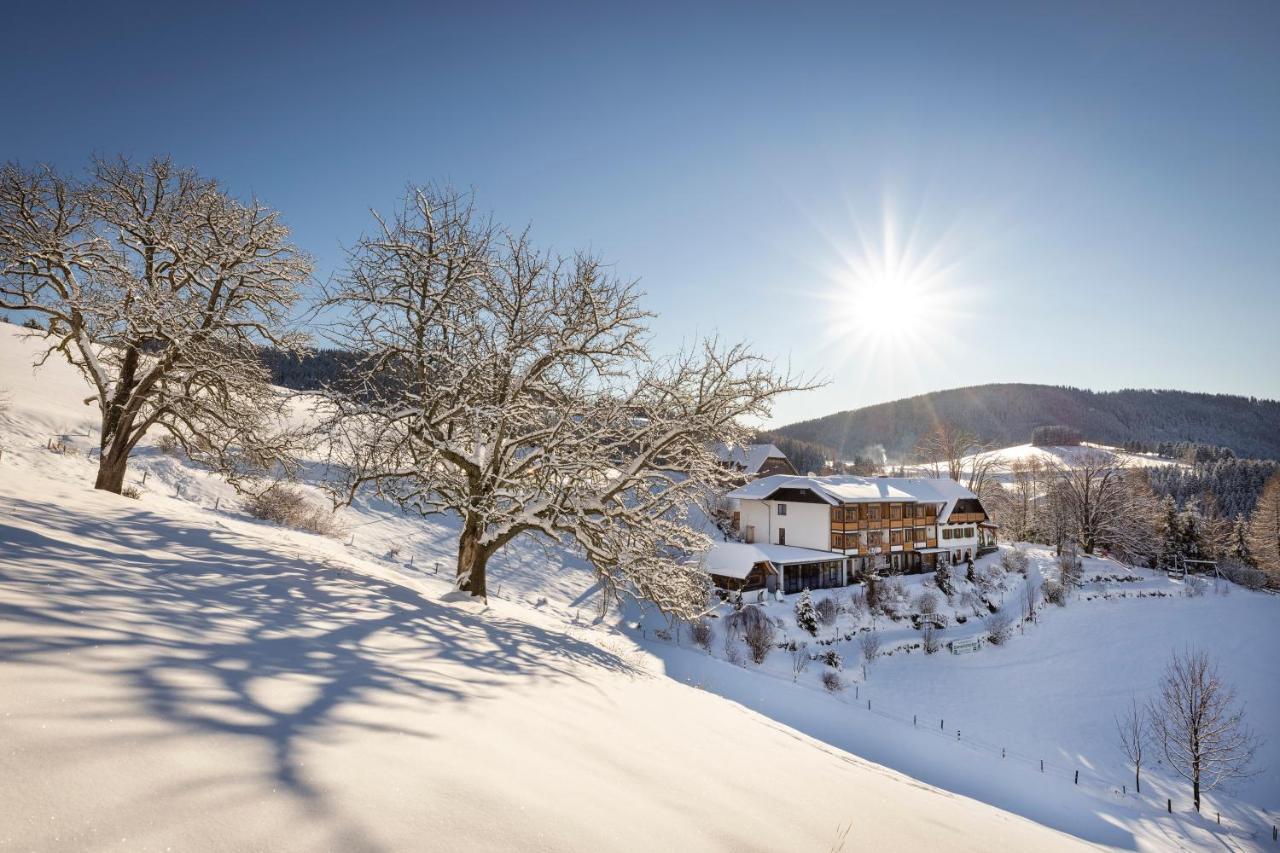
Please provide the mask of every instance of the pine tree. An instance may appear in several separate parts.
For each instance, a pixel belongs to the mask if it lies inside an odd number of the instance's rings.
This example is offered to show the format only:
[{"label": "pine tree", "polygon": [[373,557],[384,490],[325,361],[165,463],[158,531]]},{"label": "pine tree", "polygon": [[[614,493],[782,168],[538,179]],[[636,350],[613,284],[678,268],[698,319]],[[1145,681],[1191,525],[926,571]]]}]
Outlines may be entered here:
[{"label": "pine tree", "polygon": [[952,583],[949,566],[944,562],[939,561],[935,574],[935,583],[939,590],[949,599],[954,593],[954,587]]},{"label": "pine tree", "polygon": [[1157,518],[1157,554],[1159,564],[1167,568],[1173,565],[1181,551],[1181,541],[1182,525],[1176,502],[1172,496],[1167,496],[1161,502]]},{"label": "pine tree", "polygon": [[1248,565],[1254,564],[1252,553],[1249,542],[1249,525],[1246,516],[1242,513],[1237,515],[1231,531],[1230,538],[1227,548],[1227,556],[1232,559]]},{"label": "pine tree", "polygon": [[1268,574],[1268,584],[1273,587],[1280,586],[1280,472],[1268,479],[1250,521],[1248,544],[1256,565]]},{"label": "pine tree", "polygon": [[816,637],[818,629],[817,613],[812,602],[810,590],[806,588],[802,592],[795,608],[795,617],[798,627]]}]

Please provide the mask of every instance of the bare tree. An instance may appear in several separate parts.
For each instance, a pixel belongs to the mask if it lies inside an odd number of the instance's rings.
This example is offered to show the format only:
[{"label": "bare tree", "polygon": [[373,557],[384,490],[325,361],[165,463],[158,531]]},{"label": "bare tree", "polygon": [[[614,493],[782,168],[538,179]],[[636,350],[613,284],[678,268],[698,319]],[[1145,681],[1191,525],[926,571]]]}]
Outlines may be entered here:
[{"label": "bare tree", "polygon": [[793,681],[797,681],[799,675],[808,669],[810,662],[810,658],[806,641],[792,641],[789,649],[792,663]]},{"label": "bare tree", "polygon": [[913,452],[914,457],[931,471],[934,477],[946,476],[962,484],[981,497],[1000,468],[999,454],[991,453],[992,445],[981,441],[976,434],[940,421],[928,432],[919,438]]},{"label": "bare tree", "polygon": [[100,458],[95,488],[120,493],[130,454],[151,428],[167,431],[193,457],[234,476],[287,458],[278,428],[281,398],[273,392],[257,348],[266,343],[293,350],[301,340],[283,331],[289,307],[297,300],[297,285],[310,276],[310,262],[291,244],[277,213],[255,201],[236,202],[214,181],[159,158],[140,166],[123,159],[95,161],[87,179],[68,178],[49,168],[26,170],[12,163],[0,168],[0,308],[30,311],[47,319],[41,364],[56,353],[80,371],[91,384],[101,417]]},{"label": "bare tree", "polygon": [[1258,567],[1267,574],[1269,584],[1274,587],[1280,587],[1280,471],[1270,477],[1264,487],[1250,520],[1248,528],[1248,548]]},{"label": "bare tree", "polygon": [[1116,717],[1117,736],[1122,751],[1134,768],[1135,776],[1135,792],[1141,793],[1141,769],[1145,750],[1151,738],[1150,722],[1147,710],[1138,704],[1133,698],[1123,716]]},{"label": "bare tree", "polygon": [[1050,466],[1055,481],[1048,497],[1065,524],[1065,534],[1076,537],[1087,554],[1093,554],[1099,545],[1108,545],[1128,554],[1146,553],[1153,545],[1154,498],[1140,477],[1131,475],[1124,460],[1102,451],[1091,450],[1080,454],[1071,463],[1055,463]]},{"label": "bare tree", "polygon": [[1194,805],[1199,812],[1202,794],[1230,781],[1252,775],[1251,768],[1260,741],[1245,724],[1243,706],[1237,706],[1234,689],[1224,683],[1207,654],[1200,650],[1188,649],[1181,653],[1175,652],[1160,682],[1158,695],[1149,708],[1155,740],[1169,766],[1192,785]]},{"label": "bare tree", "polygon": [[744,631],[744,641],[748,648],[753,662],[757,664],[762,664],[772,649],[776,640],[777,632],[772,622],[766,618],[750,623]]},{"label": "bare tree", "polygon": [[518,535],[541,535],[576,547],[592,562],[608,601],[625,592],[654,602],[668,612],[688,619],[705,609],[707,577],[691,558],[711,542],[684,522],[690,507],[734,483],[737,473],[721,464],[714,447],[748,442],[750,421],[763,418],[778,395],[813,384],[782,375],[742,346],[723,347],[714,341],[666,360],[650,354],[638,289],[607,274],[599,261],[583,255],[562,259],[534,249],[526,234],[511,234],[477,218],[467,197],[447,190],[416,188],[393,220],[377,219],[377,230],[353,248],[349,271],[326,302],[343,315],[342,337],[348,348],[365,355],[347,386],[327,390],[330,411],[322,426],[345,478],[335,486],[348,499],[366,485],[414,512],[455,512],[461,521],[457,563],[457,586],[477,597],[486,595],[486,566],[492,555]]},{"label": "bare tree", "polygon": [[1026,577],[1023,592],[1024,619],[1035,622],[1040,601],[1041,593],[1041,585],[1039,579],[1034,577]]},{"label": "bare tree", "polygon": [[874,629],[860,633],[858,640],[860,649],[865,663],[872,663],[880,653],[882,646],[882,639],[878,631]]}]

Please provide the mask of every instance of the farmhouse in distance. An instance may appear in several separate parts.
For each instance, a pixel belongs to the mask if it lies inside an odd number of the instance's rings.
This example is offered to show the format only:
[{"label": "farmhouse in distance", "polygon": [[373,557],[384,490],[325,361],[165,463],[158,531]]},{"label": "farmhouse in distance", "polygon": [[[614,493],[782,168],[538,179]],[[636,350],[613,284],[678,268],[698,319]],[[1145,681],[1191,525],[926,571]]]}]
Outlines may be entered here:
[{"label": "farmhouse in distance", "polygon": [[978,496],[952,479],[849,476],[795,476],[780,474],[754,480],[727,494],[733,505],[733,524],[742,541],[716,544],[707,557],[707,569],[719,587],[731,589],[780,591],[788,594],[849,584],[869,571],[884,567],[895,573],[910,574],[935,571],[939,563],[963,563],[995,548],[996,530]]}]

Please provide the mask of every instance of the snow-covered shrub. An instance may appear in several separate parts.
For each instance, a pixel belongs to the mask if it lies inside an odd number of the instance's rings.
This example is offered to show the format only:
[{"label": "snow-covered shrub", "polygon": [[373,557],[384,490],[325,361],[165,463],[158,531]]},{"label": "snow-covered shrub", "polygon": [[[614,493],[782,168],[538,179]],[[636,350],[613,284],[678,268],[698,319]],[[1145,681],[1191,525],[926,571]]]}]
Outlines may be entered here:
[{"label": "snow-covered shrub", "polygon": [[1266,584],[1267,576],[1263,571],[1238,561],[1224,561],[1219,565],[1219,570],[1222,575],[1235,584],[1254,590],[1262,589]]},{"label": "snow-covered shrub", "polygon": [[172,435],[168,433],[164,433],[156,440],[156,448],[165,455],[176,456],[180,454],[180,446],[176,438]]},{"label": "snow-covered shrub", "polygon": [[724,656],[726,661],[732,664],[742,666],[744,661],[741,650],[738,644],[732,635],[726,632],[724,639]]},{"label": "snow-covered shrub", "polygon": [[924,615],[932,615],[937,612],[938,604],[938,598],[936,594],[930,591],[926,590],[919,593],[913,601],[912,608],[916,613]]},{"label": "snow-covered shrub", "polygon": [[950,568],[945,562],[939,562],[935,574],[935,583],[939,590],[949,599],[953,596],[955,592],[951,577]]},{"label": "snow-covered shrub", "polygon": [[[754,663],[761,664],[766,659],[776,640],[777,632],[772,623],[765,618],[746,626],[743,637]],[[744,613],[755,608],[744,608]]]},{"label": "snow-covered shrub", "polygon": [[811,635],[816,636],[818,629],[818,620],[816,611],[813,604],[810,591],[806,588],[802,592],[795,607],[795,618],[797,626]]},{"label": "snow-covered shrub", "polygon": [[845,684],[839,672],[831,669],[823,670],[822,677],[822,682],[825,689],[831,693],[839,693],[845,689]]},{"label": "snow-covered shrub", "polygon": [[141,495],[141,491],[138,487],[131,485],[125,485],[121,491],[121,495],[128,498],[136,500],[140,499]]},{"label": "snow-covered shrub", "polygon": [[756,605],[745,605],[728,614],[725,619],[725,629],[728,635],[736,639],[745,636],[746,632],[759,623],[769,622],[771,628],[772,625],[764,609]]},{"label": "snow-covered shrub", "polygon": [[1026,553],[1020,549],[1016,548],[1011,548],[1002,552],[1000,563],[1002,568],[1009,573],[1016,573],[1026,576],[1029,566],[1029,559]]},{"label": "snow-covered shrub", "polygon": [[692,638],[695,644],[710,653],[714,638],[714,631],[708,619],[704,618],[695,619],[691,624],[691,632]]},{"label": "snow-covered shrub", "polygon": [[851,617],[856,621],[860,620],[865,614],[867,610],[867,601],[865,593],[863,591],[855,589],[851,594],[845,609]]},{"label": "snow-covered shrub", "polygon": [[334,535],[338,532],[332,514],[324,507],[309,500],[299,488],[277,484],[259,494],[250,496],[243,502],[244,509],[251,517],[299,530],[325,535]]},{"label": "snow-covered shrub", "polygon": [[801,640],[799,643],[793,642],[789,644],[789,649],[792,663],[793,681],[797,680],[799,675],[807,669],[811,660],[806,643]]},{"label": "snow-covered shrub", "polygon": [[1052,580],[1045,580],[1042,585],[1042,592],[1045,600],[1058,606],[1065,607],[1067,602],[1067,592],[1065,587],[1059,582]]},{"label": "snow-covered shrub", "polygon": [[1059,578],[1062,585],[1068,589],[1080,586],[1081,580],[1082,561],[1079,555],[1077,545],[1069,540],[1063,544],[1057,560],[1059,571]]},{"label": "snow-covered shrub", "polygon": [[1014,622],[1013,613],[1009,610],[997,610],[989,615],[984,621],[988,640],[994,644],[999,645],[1003,644],[1010,636]]},{"label": "snow-covered shrub", "polygon": [[868,663],[872,662],[880,653],[882,645],[881,638],[878,631],[870,630],[860,634],[858,640],[864,661]]},{"label": "snow-covered shrub", "polygon": [[938,637],[938,630],[933,623],[928,621],[924,623],[922,630],[922,640],[923,648],[926,654],[932,654],[938,651],[940,644]]},{"label": "snow-covered shrub", "polygon": [[1187,597],[1199,597],[1203,596],[1207,588],[1207,582],[1202,578],[1195,576],[1187,576],[1184,586],[1184,592]]},{"label": "snow-covered shrub", "polygon": [[900,619],[905,613],[909,606],[907,593],[900,579],[894,579],[877,584],[878,592],[877,605],[879,612],[892,619]]},{"label": "snow-covered shrub", "polygon": [[816,615],[818,623],[825,627],[830,627],[835,624],[839,613],[839,608],[833,597],[821,599],[815,607]]},{"label": "snow-covered shrub", "polygon": [[839,653],[833,649],[827,649],[821,656],[823,663],[827,666],[837,670],[843,669],[843,660]]}]

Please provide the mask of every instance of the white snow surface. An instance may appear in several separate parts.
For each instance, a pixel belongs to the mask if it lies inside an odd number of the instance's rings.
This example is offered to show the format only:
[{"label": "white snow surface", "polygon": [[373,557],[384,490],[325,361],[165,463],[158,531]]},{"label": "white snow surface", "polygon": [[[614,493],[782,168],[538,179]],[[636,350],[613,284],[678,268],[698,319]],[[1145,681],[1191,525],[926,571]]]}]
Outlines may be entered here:
[{"label": "white snow surface", "polygon": [[[9,399],[0,427],[0,849],[190,850],[311,849],[744,850],[1174,848],[1268,849],[1280,787],[1280,745],[1271,737],[1261,759],[1269,767],[1229,798],[1212,795],[1205,816],[1163,813],[1159,796],[1181,790],[1153,767],[1142,799],[1113,789],[1129,776],[1113,746],[1112,715],[1131,694],[1149,694],[1170,647],[1192,641],[1209,646],[1246,699],[1255,728],[1274,731],[1280,692],[1276,645],[1280,599],[1239,590],[1197,598],[1133,596],[1177,586],[1160,575],[1110,585],[1095,598],[1052,609],[1005,646],[961,656],[895,652],[872,663],[863,682],[854,641],[837,642],[851,689],[834,697],[819,687],[820,663],[793,679],[786,651],[775,651],[762,667],[726,662],[718,635],[712,653],[690,647],[687,635],[657,636],[664,621],[633,607],[600,621],[591,571],[555,546],[525,542],[494,561],[488,608],[448,596],[455,524],[449,518],[407,518],[374,500],[341,511],[342,538],[305,535],[248,519],[226,484],[152,447],[141,447],[128,480],[143,489],[140,501],[93,491],[86,385],[61,361],[31,371],[33,348],[16,327],[0,325],[0,388]],[[919,642],[914,628],[880,624],[888,648]],[[767,609],[795,638],[792,599]],[[1130,575],[1128,569],[1099,559],[1084,572]],[[946,629],[944,639],[979,633],[972,621]],[[44,449],[53,436],[66,436],[67,455]],[[1065,776],[1076,766],[1089,771],[1078,787]],[[1036,554],[1032,572],[1050,571],[1048,555]],[[929,719],[938,732],[911,725],[910,714]]]}]

